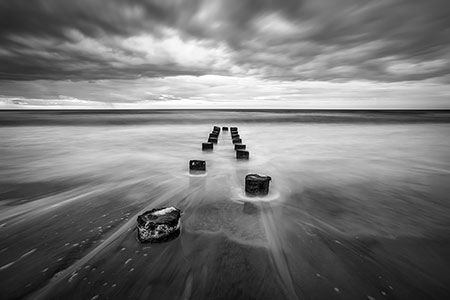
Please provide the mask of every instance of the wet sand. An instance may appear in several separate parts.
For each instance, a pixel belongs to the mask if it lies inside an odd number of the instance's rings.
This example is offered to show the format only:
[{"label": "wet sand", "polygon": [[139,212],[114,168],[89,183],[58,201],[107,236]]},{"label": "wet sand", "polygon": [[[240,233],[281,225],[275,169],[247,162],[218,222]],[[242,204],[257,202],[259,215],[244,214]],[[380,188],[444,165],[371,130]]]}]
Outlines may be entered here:
[{"label": "wet sand", "polygon": [[[243,205],[234,202],[207,204],[184,211],[182,235],[174,241],[161,244],[141,244],[137,242],[134,227],[137,208],[118,207],[113,210],[114,202],[108,204],[108,215],[103,215],[101,198],[91,199],[81,207],[78,203],[37,215],[28,220],[8,225],[1,237],[6,248],[2,249],[2,262],[15,262],[10,265],[1,265],[2,299],[146,299],[155,297],[159,299],[394,299],[445,299],[449,294],[448,258],[450,240],[440,237],[435,239],[414,237],[393,239],[367,236],[346,237],[311,219],[307,222],[290,219],[285,206],[262,205],[252,219],[253,229],[260,230],[257,238],[250,232],[242,234],[244,228],[234,228],[240,224],[223,223],[222,228],[198,228],[203,225],[189,219],[208,215],[212,218],[220,214],[234,216],[235,220],[250,217],[243,212]],[[265,231],[277,230],[276,234],[264,235]],[[275,227],[264,229],[264,222]],[[197,201],[196,196],[184,201]],[[87,215],[96,217],[86,219]]]}]

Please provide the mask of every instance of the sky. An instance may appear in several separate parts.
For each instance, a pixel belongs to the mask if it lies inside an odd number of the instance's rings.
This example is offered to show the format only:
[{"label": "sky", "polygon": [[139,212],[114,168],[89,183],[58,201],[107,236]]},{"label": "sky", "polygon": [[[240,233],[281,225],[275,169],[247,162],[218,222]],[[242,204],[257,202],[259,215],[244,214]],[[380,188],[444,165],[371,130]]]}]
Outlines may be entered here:
[{"label": "sky", "polygon": [[450,109],[450,0],[163,0],[0,0],[0,109],[19,108],[103,108],[239,108],[346,109],[350,108],[375,109]]}]

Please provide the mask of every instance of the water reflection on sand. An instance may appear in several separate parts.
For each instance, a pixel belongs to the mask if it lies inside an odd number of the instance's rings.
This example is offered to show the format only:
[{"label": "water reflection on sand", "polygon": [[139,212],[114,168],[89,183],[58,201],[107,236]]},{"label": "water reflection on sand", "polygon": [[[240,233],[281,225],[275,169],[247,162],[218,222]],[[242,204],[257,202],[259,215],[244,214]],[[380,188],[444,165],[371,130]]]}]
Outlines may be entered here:
[{"label": "water reflection on sand", "polygon": [[[395,124],[385,125],[363,124],[234,123],[221,125],[237,125],[251,155],[249,161],[236,161],[229,133],[220,134],[218,145],[212,153],[201,152],[201,146],[213,124],[168,125],[3,127],[1,131],[0,282],[1,299],[304,299],[445,299],[449,294],[449,217],[450,128],[449,124]],[[134,231],[137,215],[146,210],[163,205],[173,205],[183,210],[181,235],[176,240],[162,244],[139,244]],[[249,173],[269,174],[273,179],[267,201],[253,201],[249,207],[243,191],[244,177]],[[207,160],[207,173],[203,176],[190,175],[187,170],[190,158]]]}]

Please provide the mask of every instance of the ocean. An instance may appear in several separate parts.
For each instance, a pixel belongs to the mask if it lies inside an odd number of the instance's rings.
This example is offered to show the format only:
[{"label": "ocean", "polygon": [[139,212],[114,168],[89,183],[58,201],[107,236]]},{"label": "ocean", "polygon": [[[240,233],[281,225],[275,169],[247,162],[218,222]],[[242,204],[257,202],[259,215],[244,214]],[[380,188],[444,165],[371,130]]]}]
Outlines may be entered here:
[{"label": "ocean", "polygon": [[[0,299],[403,299],[450,299],[450,111],[213,110],[27,111],[0,111]],[[136,238],[136,219],[144,210],[173,205],[182,210],[180,236],[166,243],[142,244]],[[237,160],[229,131],[222,131],[213,151],[202,151],[202,146],[214,126],[236,126],[250,156],[249,160]],[[244,190],[245,176],[252,173],[271,176],[269,195],[263,197],[248,197]],[[189,173],[189,160],[206,160],[206,173],[199,175]]]}]

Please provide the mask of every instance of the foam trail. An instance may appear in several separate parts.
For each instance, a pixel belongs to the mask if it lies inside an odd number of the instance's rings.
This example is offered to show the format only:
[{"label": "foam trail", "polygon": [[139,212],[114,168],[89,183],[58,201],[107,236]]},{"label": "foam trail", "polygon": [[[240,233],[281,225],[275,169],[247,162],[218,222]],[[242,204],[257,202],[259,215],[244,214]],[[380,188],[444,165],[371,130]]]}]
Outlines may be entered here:
[{"label": "foam trail", "polygon": [[123,235],[128,232],[131,231],[136,224],[136,219],[142,212],[147,210],[153,207],[156,207],[166,203],[170,199],[174,199],[176,195],[180,193],[179,189],[170,190],[169,190],[139,212],[132,216],[131,216],[129,220],[104,241],[91,251],[79,260],[69,267],[64,270],[57,278],[53,278],[48,284],[36,292],[26,298],[29,299],[37,299],[47,299],[53,288],[54,287],[69,276],[69,275],[78,270],[90,260],[103,250],[108,246],[117,240]]},{"label": "foam trail", "polygon": [[282,232],[276,226],[275,218],[273,209],[264,209],[264,211],[261,215],[268,243],[270,254],[277,272],[280,282],[284,289],[288,298],[297,300],[299,299],[294,289],[293,280],[291,275],[283,246],[283,241],[281,237]]},{"label": "foam trail", "polygon": [[296,213],[301,215],[301,217],[304,217],[311,220],[320,225],[321,226],[318,226],[312,223],[302,220],[302,218],[294,219],[293,221],[301,226],[306,225],[310,227],[314,228],[323,232],[327,232],[330,231],[343,236],[345,233],[337,228],[336,226],[333,226],[323,221],[312,215],[297,207],[290,205],[287,203],[283,203],[283,205]]},{"label": "foam trail", "polygon": [[3,270],[8,268],[16,263],[27,256],[35,252],[38,249],[33,249],[29,251],[22,255],[16,260],[12,262],[7,264],[0,267],[0,270]]},{"label": "foam trail", "polygon": [[[83,189],[78,189],[67,192],[49,197],[42,198],[38,200],[9,209],[5,209],[0,212],[0,222],[10,219],[20,215],[33,216],[39,215],[44,212],[54,208],[59,207],[78,200],[94,194],[99,192],[95,190],[83,193],[74,197],[73,194],[80,192]],[[67,198],[63,200],[60,198]]]}]

